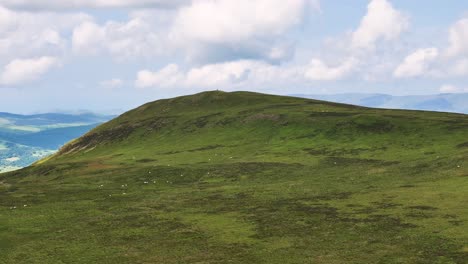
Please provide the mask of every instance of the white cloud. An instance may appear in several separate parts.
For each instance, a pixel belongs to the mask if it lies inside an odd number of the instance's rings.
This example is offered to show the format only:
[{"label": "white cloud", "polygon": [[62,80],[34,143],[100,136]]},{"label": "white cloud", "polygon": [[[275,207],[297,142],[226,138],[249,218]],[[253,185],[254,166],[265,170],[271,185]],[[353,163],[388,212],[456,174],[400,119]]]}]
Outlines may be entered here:
[{"label": "white cloud", "polygon": [[303,77],[303,70],[299,67],[285,67],[269,64],[261,61],[253,60],[239,60],[230,62],[210,64],[183,71],[175,64],[171,64],[158,71],[154,72],[146,70],[138,72],[135,85],[140,88],[152,87],[159,88],[215,88],[230,89],[236,87],[244,87],[248,86],[252,89],[254,87],[258,88],[265,85],[277,85],[287,83],[291,86],[291,82]]},{"label": "white cloud", "polygon": [[[143,1],[116,0],[84,1],[31,1],[27,0],[5,1],[0,0],[0,4],[6,4],[10,7],[24,8],[20,12],[0,7],[0,60],[2,51],[6,55],[12,54],[11,50],[16,49],[13,57],[54,56],[64,56],[68,51],[70,41],[74,55],[109,55],[118,60],[139,59],[172,54],[194,61],[206,63],[244,59],[261,59],[276,63],[292,58],[295,50],[294,40],[287,34],[301,23],[310,10],[319,8],[318,0],[293,0],[289,1],[275,0],[241,0],[237,1],[227,0],[157,1],[153,0]],[[173,11],[165,11],[158,9],[148,9],[130,12],[128,21],[109,21],[99,24],[90,16],[78,13],[57,13],[55,9],[66,8],[93,7],[131,7],[148,5],[171,5],[179,7]],[[1,29],[8,30],[10,35],[2,41]],[[36,8],[51,10],[55,12],[32,12]],[[17,20],[22,21],[20,28],[17,24]],[[73,31],[69,39],[71,28]]]},{"label": "white cloud", "polygon": [[84,22],[78,26],[74,29],[72,39],[73,47],[73,51],[77,53],[84,54],[94,54],[98,52],[102,44],[105,40],[105,30],[101,28],[96,24],[92,22]]},{"label": "white cloud", "polygon": [[264,66],[259,62],[248,61],[246,60],[244,61],[239,61],[206,65],[202,67],[191,69],[187,74],[187,85],[192,86],[209,87],[222,86],[236,84],[244,81],[248,79],[250,74],[258,67]]},{"label": "white cloud", "polygon": [[450,27],[449,32],[449,39],[450,45],[447,50],[447,54],[452,57],[460,55],[468,55],[468,18],[457,21],[453,26]]},{"label": "white cloud", "polygon": [[[390,0],[369,0],[366,13],[353,32],[346,32],[324,45],[326,49],[319,51],[313,49],[316,39],[300,32],[306,17],[319,10],[319,0],[182,0],[178,1],[154,0],[0,0],[0,65],[7,64],[16,58],[52,58],[73,63],[77,57],[69,56],[69,51],[78,56],[109,56],[117,60],[133,60],[129,68],[145,69],[156,56],[159,64],[169,61],[178,62],[156,70],[143,70],[138,72],[134,85],[141,88],[148,87],[174,88],[183,87],[246,87],[271,86],[278,87],[283,83],[296,83],[306,86],[312,86],[318,81],[327,81],[332,84],[347,78],[361,78],[360,81],[391,81],[390,78],[403,78],[423,76],[435,78],[464,77],[468,75],[468,19],[461,19],[449,28],[448,45],[408,51],[413,42],[397,41],[409,27],[409,17],[392,5]],[[120,17],[122,11],[128,11],[128,19],[101,22],[107,15],[101,15],[101,10],[97,11],[96,19],[88,15],[73,12],[82,8],[111,8],[110,17]],[[121,87],[124,81],[118,79],[111,79],[98,83],[104,87]],[[296,41],[302,48],[295,57]],[[116,10],[112,8],[128,8],[128,10]],[[23,83],[13,79],[9,83]],[[10,78],[3,77],[2,84]],[[163,6],[173,10],[161,10]],[[139,9],[135,7],[156,7]]]},{"label": "white cloud", "polygon": [[239,58],[260,58],[270,60],[280,60],[290,57],[292,45],[286,45],[285,34],[290,30],[301,23],[310,6],[317,7],[317,1],[311,0],[254,0],[220,0],[216,1],[208,0],[193,1],[190,6],[182,7],[178,12],[170,36],[172,41],[188,51],[192,59],[220,61],[230,56]]},{"label": "white cloud", "polygon": [[12,29],[16,21],[15,20],[15,13],[5,8],[0,5],[0,32],[3,32],[8,31]]},{"label": "white cloud", "polygon": [[279,35],[283,33],[291,27],[298,24],[301,20],[307,1],[303,0],[292,0],[288,1],[280,0],[259,0],[255,1],[247,0],[239,0],[235,1],[227,0],[211,1],[204,0],[200,1],[194,1],[190,6],[181,8],[175,22],[174,34],[178,35],[182,38],[186,38],[203,42],[212,43],[237,43],[241,41],[248,40],[254,36],[258,37],[261,36]]},{"label": "white cloud", "polygon": [[355,48],[364,48],[368,49],[374,48],[377,41],[381,40],[393,40],[398,38],[402,32],[404,32],[409,26],[409,18],[401,12],[397,10],[386,0],[372,0],[367,7],[367,13],[363,18],[358,29],[352,33],[352,46]]},{"label": "white cloud", "polygon": [[170,87],[178,85],[182,85],[182,82],[184,78],[183,73],[179,69],[179,67],[175,64],[171,64],[156,72],[153,72],[146,70],[139,71],[137,74],[137,79],[135,82],[136,87],[140,88],[155,87]]},{"label": "white cloud", "polygon": [[238,61],[232,62],[206,65],[197,68],[193,68],[186,72],[181,71],[177,65],[171,64],[158,71],[154,72],[146,70],[140,71],[137,75],[136,86],[140,88],[151,87],[165,88],[166,87],[213,87],[218,86],[223,87],[243,81],[247,78],[250,71],[257,62],[247,61]]},{"label": "white cloud", "polygon": [[228,0],[191,0],[191,4],[170,12],[157,9],[148,9],[130,12],[128,21],[119,22],[111,20],[101,24],[88,20],[73,29],[72,44],[74,53],[78,55],[110,55],[118,59],[138,58],[174,54],[193,62],[210,63],[243,59],[262,59],[273,62],[279,62],[292,58],[295,50],[294,41],[288,37],[288,33],[302,22],[304,17],[310,10],[319,8],[318,0],[293,0],[289,1],[277,0],[240,0],[236,1]]},{"label": "white cloud", "polygon": [[305,72],[306,79],[314,81],[336,81],[351,77],[365,81],[372,82],[389,78],[399,62],[398,58],[403,49],[399,40],[402,33],[409,28],[409,17],[399,10],[395,9],[388,0],[372,0],[368,2],[367,12],[362,18],[358,27],[349,33],[345,33],[340,36],[325,39],[323,46],[323,50],[314,54],[320,54],[320,56],[311,60]]},{"label": "white cloud", "polygon": [[348,58],[338,65],[333,67],[327,65],[322,61],[314,58],[309,64],[303,65],[276,65],[258,60],[239,60],[227,62],[210,64],[189,69],[184,71],[174,64],[169,65],[162,69],[154,72],[147,70],[139,71],[134,85],[141,88],[149,87],[162,88],[172,87],[179,88],[220,88],[228,90],[234,88],[255,88],[268,87],[272,88],[300,84],[310,83],[310,81],[336,81],[347,77],[354,72],[360,63],[354,58]]},{"label": "white cloud", "polygon": [[136,17],[124,23],[112,21],[107,22],[105,25],[101,26],[93,22],[85,22],[76,27],[73,32],[72,41],[73,50],[75,54],[84,55],[91,55],[100,54],[103,52],[107,53],[118,59],[130,59],[138,57],[146,57],[160,54],[163,52],[162,45],[163,39],[156,31],[153,26],[141,18]]},{"label": "white cloud", "polygon": [[136,8],[147,7],[168,8],[172,8],[188,2],[188,0],[0,0],[0,4],[11,8],[28,9],[39,9],[43,10],[64,9],[89,8]]},{"label": "white cloud", "polygon": [[58,59],[53,57],[39,57],[41,58],[25,59],[17,59],[12,61],[6,65],[0,75],[0,84],[5,85],[16,85],[24,83],[33,81],[38,79],[52,68],[59,65]]},{"label": "white cloud", "polygon": [[318,59],[313,59],[309,64],[306,69],[305,74],[305,78],[316,81],[329,81],[342,79],[351,73],[356,69],[358,62],[355,58],[350,58],[346,60],[341,64],[335,67],[331,67],[327,65],[322,61]]},{"label": "white cloud", "polygon": [[114,79],[107,80],[100,82],[100,86],[107,88],[113,89],[116,88],[123,86],[124,82],[123,80],[116,78],[112,78]]},{"label": "white cloud", "polygon": [[401,64],[395,69],[394,74],[395,77],[399,78],[416,77],[428,74],[429,72],[431,63],[437,59],[439,55],[438,49],[434,48],[427,48],[425,49],[420,49],[411,54],[407,56]]},{"label": "white cloud", "polygon": [[451,85],[444,85],[440,87],[439,91],[442,93],[461,93],[468,92],[468,88],[462,88]]},{"label": "white cloud", "polygon": [[20,57],[55,56],[60,56],[65,52],[67,44],[67,40],[65,36],[76,25],[90,19],[88,15],[81,13],[63,14],[43,12],[33,13],[35,12],[14,11],[0,6],[0,61],[6,61]]},{"label": "white cloud", "polygon": [[398,66],[394,72],[394,77],[400,78],[424,76],[427,76],[435,78],[442,78],[461,77],[468,76],[468,19],[461,19],[452,25],[448,31],[448,38],[449,46],[438,48],[430,48],[420,49],[407,56],[402,63]]}]

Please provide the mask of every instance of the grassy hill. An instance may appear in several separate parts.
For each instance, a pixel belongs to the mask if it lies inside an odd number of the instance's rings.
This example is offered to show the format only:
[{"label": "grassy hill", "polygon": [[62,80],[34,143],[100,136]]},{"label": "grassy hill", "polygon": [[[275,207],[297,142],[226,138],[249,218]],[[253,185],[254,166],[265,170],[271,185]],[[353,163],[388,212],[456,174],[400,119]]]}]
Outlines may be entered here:
[{"label": "grassy hill", "polygon": [[22,170],[0,175],[0,262],[9,263],[468,263],[468,119],[467,115],[416,111],[373,109],[306,99],[243,92],[227,93],[217,91],[158,101],[144,105],[98,127],[79,139],[69,143],[54,156]]}]

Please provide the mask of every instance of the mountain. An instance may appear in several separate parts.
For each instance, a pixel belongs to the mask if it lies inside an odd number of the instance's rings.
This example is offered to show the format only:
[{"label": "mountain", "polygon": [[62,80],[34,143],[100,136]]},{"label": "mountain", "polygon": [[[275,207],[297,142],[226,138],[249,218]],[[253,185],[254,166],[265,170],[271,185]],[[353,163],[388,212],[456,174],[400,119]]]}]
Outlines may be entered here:
[{"label": "mountain", "polygon": [[66,144],[59,152],[24,169],[0,175],[0,260],[7,263],[468,263],[468,220],[466,188],[468,184],[468,115],[420,111],[375,109],[308,99],[243,92],[228,93],[216,91],[151,102],[124,114],[92,130],[83,136]]},{"label": "mountain", "polygon": [[53,153],[67,142],[84,134],[93,128],[102,123],[111,119],[111,116],[102,116],[89,113],[77,115],[61,114],[54,113],[30,115],[22,115],[7,113],[0,113],[0,172],[16,169],[30,165],[37,160]]},{"label": "mountain", "polygon": [[299,94],[294,96],[317,99],[363,106],[370,107],[374,107],[390,109],[401,109],[422,110],[446,112],[464,113],[468,115],[468,93],[460,94],[448,94],[426,95],[396,96],[381,94],[368,94],[351,93],[347,94],[321,95],[309,95]]}]

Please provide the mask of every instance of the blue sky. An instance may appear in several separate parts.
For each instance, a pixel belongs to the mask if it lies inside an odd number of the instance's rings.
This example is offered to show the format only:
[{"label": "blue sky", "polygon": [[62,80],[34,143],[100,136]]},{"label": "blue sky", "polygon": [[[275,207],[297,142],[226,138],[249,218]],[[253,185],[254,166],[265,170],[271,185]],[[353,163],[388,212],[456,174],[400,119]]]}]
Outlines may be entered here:
[{"label": "blue sky", "polygon": [[380,0],[104,0],[0,0],[0,111],[23,113],[88,110],[106,113],[123,111],[153,100],[202,91],[218,89],[229,91],[246,90],[282,94],[383,93],[396,95],[468,92],[468,1]]}]

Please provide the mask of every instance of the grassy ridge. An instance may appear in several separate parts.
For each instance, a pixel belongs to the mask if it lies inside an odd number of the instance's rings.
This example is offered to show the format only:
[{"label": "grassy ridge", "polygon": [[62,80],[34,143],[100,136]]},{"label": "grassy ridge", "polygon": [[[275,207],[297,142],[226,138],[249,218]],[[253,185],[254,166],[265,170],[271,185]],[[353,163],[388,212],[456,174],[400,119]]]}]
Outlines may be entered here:
[{"label": "grassy ridge", "polygon": [[127,113],[95,129],[83,137],[68,144],[55,156],[36,165],[17,172],[0,175],[0,259],[7,263],[339,263],[466,263],[468,259],[468,217],[466,188],[468,184],[468,123],[467,115],[394,110],[379,110],[304,99],[239,92],[234,93],[209,92],[150,103]]}]

